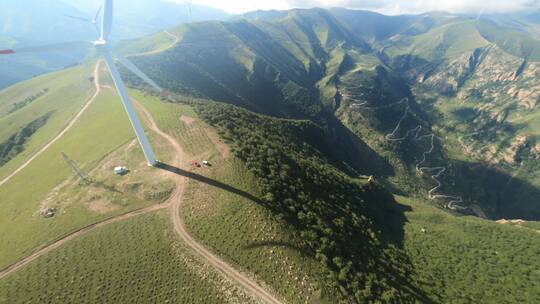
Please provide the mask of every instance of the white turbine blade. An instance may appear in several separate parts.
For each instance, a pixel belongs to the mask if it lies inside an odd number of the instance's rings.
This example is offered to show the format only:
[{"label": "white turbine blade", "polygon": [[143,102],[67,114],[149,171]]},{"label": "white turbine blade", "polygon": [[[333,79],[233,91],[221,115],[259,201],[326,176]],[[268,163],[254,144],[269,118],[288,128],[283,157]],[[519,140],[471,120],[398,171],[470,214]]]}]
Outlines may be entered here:
[{"label": "white turbine blade", "polygon": [[149,165],[154,166],[157,164],[157,161],[148,139],[145,133],[139,118],[131,101],[123,81],[120,76],[119,72],[113,60],[112,56],[106,49],[103,53],[104,57],[112,78],[120,96],[133,128],[135,132],[141,147]]},{"label": "white turbine blade", "polygon": [[101,12],[102,7],[100,6],[97,12],[96,13],[96,14],[93,20],[93,23],[97,23],[97,22],[99,18],[99,16]]},{"label": "white turbine blade", "polygon": [[113,0],[104,0],[101,24],[101,39],[104,40],[108,40],[112,28],[113,16]]},{"label": "white turbine blade", "polygon": [[93,26],[94,24],[95,29],[97,32],[98,36],[102,35],[101,34],[100,24],[98,22],[99,17],[102,9],[102,7],[100,6],[93,20],[92,21]]},{"label": "white turbine blade", "polygon": [[100,31],[98,26],[97,23],[96,19],[91,20],[86,18],[74,16],[68,15],[64,15],[65,17],[88,23],[92,25],[96,31],[98,35],[100,35]]},{"label": "white turbine blade", "polygon": [[0,50],[0,55],[6,55],[24,53],[46,52],[59,51],[63,51],[77,49],[89,49],[93,47],[93,43],[89,42],[84,42],[81,41],[77,42],[69,42],[57,44],[48,45],[32,47]]},{"label": "white turbine blade", "polygon": [[89,19],[82,17],[74,16],[65,14],[64,17],[73,19],[85,22],[91,23],[92,21]]},{"label": "white turbine blade", "polygon": [[114,57],[123,65],[129,70],[132,72],[151,86],[159,92],[162,93],[163,89],[158,85],[144,73],[134,64],[126,58],[121,55],[117,53],[113,53]]}]

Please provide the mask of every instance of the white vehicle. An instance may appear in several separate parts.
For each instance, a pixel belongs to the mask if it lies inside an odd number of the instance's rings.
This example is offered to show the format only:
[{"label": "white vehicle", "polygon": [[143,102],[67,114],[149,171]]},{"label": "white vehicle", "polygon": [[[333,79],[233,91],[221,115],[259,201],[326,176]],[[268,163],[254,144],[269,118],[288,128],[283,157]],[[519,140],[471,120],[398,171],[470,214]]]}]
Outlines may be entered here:
[{"label": "white vehicle", "polygon": [[127,167],[123,166],[119,166],[114,168],[114,173],[117,175],[121,176],[125,175],[129,173],[129,169]]}]

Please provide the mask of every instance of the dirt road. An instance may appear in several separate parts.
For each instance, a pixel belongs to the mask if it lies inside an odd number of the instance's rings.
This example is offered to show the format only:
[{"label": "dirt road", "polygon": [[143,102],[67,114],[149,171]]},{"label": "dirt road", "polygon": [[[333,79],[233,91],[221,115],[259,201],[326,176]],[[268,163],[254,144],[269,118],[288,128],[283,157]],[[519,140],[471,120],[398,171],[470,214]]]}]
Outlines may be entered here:
[{"label": "dirt road", "polygon": [[[180,209],[185,188],[187,178],[171,173],[176,180],[177,188],[177,193],[174,194],[171,203],[171,218],[174,224],[174,228],[181,238],[192,250],[203,258],[214,267],[235,282],[241,285],[248,293],[252,294],[254,298],[262,300],[266,303],[271,303],[275,304],[282,303],[271,294],[260,286],[249,277],[241,273],[212,253],[202,245],[192,238],[185,226],[180,215]],[[150,129],[168,142],[175,150],[177,166],[180,168],[184,158],[184,151],[178,142],[171,136],[159,129],[151,115],[146,109],[136,102],[136,106],[147,122]]]},{"label": "dirt road", "polygon": [[[169,200],[171,205],[171,217],[176,231],[181,238],[193,251],[204,259],[215,268],[233,281],[244,287],[246,291],[254,297],[268,303],[277,304],[282,303],[270,293],[264,289],[247,276],[239,272],[211,252],[191,237],[184,224],[180,215],[180,209],[183,195],[186,185],[186,178],[175,174],[171,173],[176,182],[176,190]],[[164,132],[159,128],[150,113],[139,103],[134,100],[136,107],[142,115],[147,123],[148,128],[167,141],[175,149],[175,166],[181,168],[184,162],[185,154],[182,148],[175,138]],[[179,37],[165,30],[165,33],[174,38],[174,42],[166,48],[135,55],[140,56],[156,54],[164,51],[176,45],[179,41]]]},{"label": "dirt road", "polygon": [[61,131],[51,140],[37,152],[34,154],[25,162],[16,169],[9,175],[0,181],[0,186],[1,186],[13,178],[17,174],[24,169],[34,160],[44,152],[62,137],[71,129],[100,93],[101,89],[99,82],[99,70],[101,65],[101,61],[98,61],[95,66],[94,73],[94,78],[95,92],[88,100],[81,109]]},{"label": "dirt road", "polygon": [[132,56],[136,57],[137,56],[142,56],[153,55],[161,53],[173,47],[178,43],[180,42],[180,38],[167,30],[163,32],[169,36],[169,37],[173,38],[173,42],[169,45],[165,47],[158,49],[146,52],[138,53],[139,54],[130,55],[130,57]]},{"label": "dirt road", "polygon": [[5,270],[0,271],[0,280],[15,272],[33,261],[57,248],[70,241],[98,228],[134,217],[170,207],[170,203],[165,204],[155,205],[147,208],[136,210],[111,218],[89,225],[73,232],[42,248],[36,251],[30,255],[4,269]]}]

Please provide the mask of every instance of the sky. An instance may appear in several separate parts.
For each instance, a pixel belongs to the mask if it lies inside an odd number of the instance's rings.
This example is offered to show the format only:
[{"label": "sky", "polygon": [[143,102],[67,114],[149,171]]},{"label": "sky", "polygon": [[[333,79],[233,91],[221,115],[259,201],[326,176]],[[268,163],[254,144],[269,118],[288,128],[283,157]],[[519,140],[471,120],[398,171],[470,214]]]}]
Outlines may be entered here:
[{"label": "sky", "polygon": [[[219,8],[227,11],[231,13],[241,13],[259,9],[263,10],[274,9],[306,8],[315,7],[344,7],[354,9],[363,9],[372,10],[387,14],[421,13],[428,11],[444,11],[460,13],[500,13],[534,9],[540,9],[540,0],[258,0],[192,0],[192,3],[203,4]],[[185,2],[181,0],[173,0],[179,2]]]}]

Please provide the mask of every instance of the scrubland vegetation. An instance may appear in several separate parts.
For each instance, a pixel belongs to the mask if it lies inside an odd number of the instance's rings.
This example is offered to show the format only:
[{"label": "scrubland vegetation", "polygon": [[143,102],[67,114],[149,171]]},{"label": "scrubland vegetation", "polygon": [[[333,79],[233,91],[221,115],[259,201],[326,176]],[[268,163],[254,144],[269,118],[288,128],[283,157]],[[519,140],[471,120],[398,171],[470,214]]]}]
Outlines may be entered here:
[{"label": "scrubland vegetation", "polygon": [[149,302],[164,303],[251,303],[251,299],[232,283],[223,279],[222,275],[207,266],[195,256],[180,242],[173,229],[167,212],[162,212],[145,215],[99,229],[69,243],[39,259],[13,275],[0,281],[0,303],[145,303]]}]

